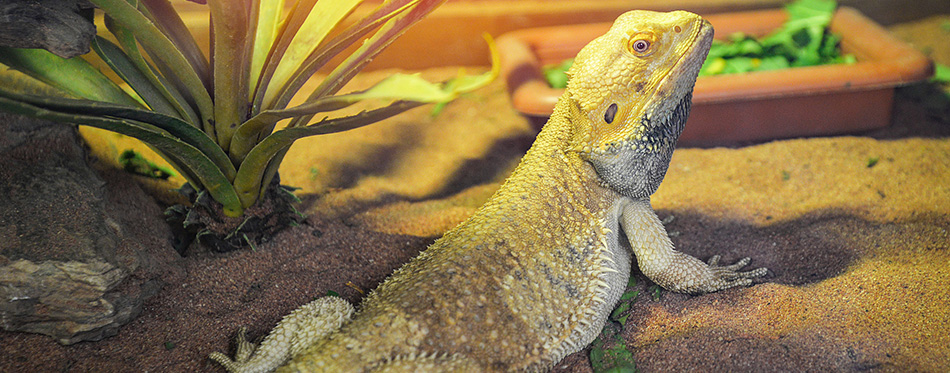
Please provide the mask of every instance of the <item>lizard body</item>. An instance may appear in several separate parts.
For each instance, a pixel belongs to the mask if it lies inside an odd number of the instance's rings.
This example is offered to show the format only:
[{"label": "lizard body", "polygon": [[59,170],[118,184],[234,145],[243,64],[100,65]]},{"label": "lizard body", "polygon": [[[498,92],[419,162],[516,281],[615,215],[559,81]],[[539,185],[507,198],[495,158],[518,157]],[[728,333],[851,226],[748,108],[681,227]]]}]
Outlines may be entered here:
[{"label": "lizard body", "polygon": [[269,371],[293,359],[281,369],[291,371],[540,371],[550,368],[566,355],[582,349],[597,336],[627,283],[634,257],[642,273],[666,289],[699,294],[752,283],[751,278],[765,275],[765,269],[737,273],[749,260],[728,266],[718,266],[716,256],[708,264],[675,250],[648,200],[662,180],[688,113],[692,88],[712,39],[712,27],[700,17],[686,12],[661,13],[634,11],[621,15],[608,33],[590,43],[576,57],[566,93],[522,162],[495,195],[476,213],[395,272],[361,303],[361,309],[351,318],[354,308],[340,298],[324,297],[304,306],[283,319],[257,350],[239,333],[235,362],[217,352],[210,356],[232,371]]}]

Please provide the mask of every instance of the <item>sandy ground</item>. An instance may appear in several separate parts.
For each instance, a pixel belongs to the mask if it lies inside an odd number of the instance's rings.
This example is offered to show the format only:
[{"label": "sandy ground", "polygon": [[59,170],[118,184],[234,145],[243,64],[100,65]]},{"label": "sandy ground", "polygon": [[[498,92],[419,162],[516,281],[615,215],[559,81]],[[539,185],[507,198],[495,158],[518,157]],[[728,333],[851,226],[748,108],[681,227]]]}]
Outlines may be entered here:
[{"label": "sandy ground", "polygon": [[[689,370],[743,371],[748,370],[892,370],[947,371],[950,367],[950,123],[946,112],[933,111],[906,88],[897,95],[892,128],[836,137],[785,140],[734,148],[679,149],[653,202],[661,218],[674,217],[667,227],[677,248],[704,259],[720,253],[726,262],[750,255],[754,266],[769,267],[769,276],[751,287],[695,297],[664,292],[657,298],[641,295],[631,306],[630,319],[621,333],[642,371]],[[192,253],[166,274],[163,292],[147,301],[142,314],[107,340],[62,346],[45,336],[0,331],[0,366],[9,371],[224,371],[205,357],[212,351],[233,351],[231,340],[238,325],[248,326],[251,338],[262,337],[286,312],[332,290],[353,303],[448,229],[466,218],[492,194],[532,142],[535,130],[509,106],[503,85],[498,83],[458,100],[434,118],[427,107],[370,127],[297,142],[281,168],[283,183],[299,187],[308,223],[285,231],[256,250],[224,254]],[[927,46],[935,59],[950,64],[950,48],[936,31],[950,16],[893,27],[898,35]],[[94,148],[104,164],[128,144],[108,134]],[[103,176],[116,193],[137,193],[129,175],[105,170]],[[586,350],[568,357],[555,369],[565,371],[590,371]],[[146,192],[162,202],[170,201],[169,185],[135,178]],[[115,198],[118,214],[140,215],[143,207]],[[164,224],[161,215],[151,214],[141,219],[157,226]],[[650,284],[638,274],[637,288],[645,295]],[[425,72],[436,78],[455,73],[446,70]],[[379,78],[376,73],[364,76],[369,82]],[[161,211],[156,205],[143,211]]]}]

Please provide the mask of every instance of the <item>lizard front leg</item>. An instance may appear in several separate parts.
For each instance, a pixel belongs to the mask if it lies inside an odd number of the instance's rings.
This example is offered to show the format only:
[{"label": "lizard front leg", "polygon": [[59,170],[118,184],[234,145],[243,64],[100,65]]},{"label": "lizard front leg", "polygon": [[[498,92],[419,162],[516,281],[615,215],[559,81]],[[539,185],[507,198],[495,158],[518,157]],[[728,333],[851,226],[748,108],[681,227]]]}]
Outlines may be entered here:
[{"label": "lizard front leg", "polygon": [[753,278],[767,274],[767,268],[759,268],[751,271],[741,272],[737,271],[749,263],[749,258],[745,258],[732,265],[718,266],[719,256],[713,256],[707,264],[692,256],[675,250],[661,222],[647,200],[639,200],[627,199],[622,208],[620,222],[635,255],[641,272],[657,284],[671,291],[696,294],[713,292],[733,287],[751,285]]},{"label": "lizard front leg", "polygon": [[327,296],[315,300],[297,309],[283,318],[261,344],[258,348],[246,340],[244,327],[239,330],[237,338],[237,350],[233,361],[225,355],[219,352],[210,353],[209,358],[220,363],[230,372],[269,372],[284,364],[294,356],[340,328],[342,324],[349,320],[354,310],[353,306],[339,297]]}]

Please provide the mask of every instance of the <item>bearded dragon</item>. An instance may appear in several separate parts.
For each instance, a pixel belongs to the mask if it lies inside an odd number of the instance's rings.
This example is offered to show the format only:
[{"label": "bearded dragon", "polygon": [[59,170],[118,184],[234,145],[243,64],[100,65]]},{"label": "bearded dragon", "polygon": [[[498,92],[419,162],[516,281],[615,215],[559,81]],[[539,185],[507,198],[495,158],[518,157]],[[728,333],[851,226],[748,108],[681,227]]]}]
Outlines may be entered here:
[{"label": "bearded dragon", "polygon": [[627,284],[634,256],[641,272],[667,290],[699,294],[748,285],[767,272],[765,268],[740,272],[750,259],[719,267],[717,255],[708,264],[675,249],[649,201],[664,177],[676,143],[687,117],[696,76],[712,42],[713,28],[700,16],[682,11],[667,13],[631,11],[619,17],[609,31],[580,50],[569,73],[570,81],[554,112],[515,171],[483,207],[393,274],[362,301],[359,312],[341,298],[324,296],[286,316],[256,350],[240,330],[235,361],[216,351],[210,357],[232,372],[262,372],[278,368],[289,371],[538,371],[548,369],[568,354],[584,349],[598,334]]}]

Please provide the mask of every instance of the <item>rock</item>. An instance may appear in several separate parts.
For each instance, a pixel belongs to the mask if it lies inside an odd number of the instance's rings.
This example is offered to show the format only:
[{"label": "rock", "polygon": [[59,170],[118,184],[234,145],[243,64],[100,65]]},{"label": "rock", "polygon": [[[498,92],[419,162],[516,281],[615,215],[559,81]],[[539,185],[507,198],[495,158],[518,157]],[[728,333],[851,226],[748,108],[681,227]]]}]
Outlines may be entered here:
[{"label": "rock", "polygon": [[19,48],[43,48],[63,58],[69,58],[87,53],[90,49],[90,43],[96,33],[96,26],[90,21],[94,6],[86,0],[33,0],[31,1],[0,1],[0,46]]},{"label": "rock", "polygon": [[[168,244],[169,231],[149,232],[145,227],[163,227],[160,208],[133,182],[127,180],[124,185],[109,184],[88,165],[76,131],[72,126],[0,113],[0,327],[6,330],[32,332],[52,336],[62,344],[101,339],[115,334],[119,328],[141,312],[143,302],[161,288],[163,277],[174,272],[173,263],[177,258]],[[110,195],[118,193],[132,201],[118,201]],[[143,234],[161,236],[142,239]]]}]

